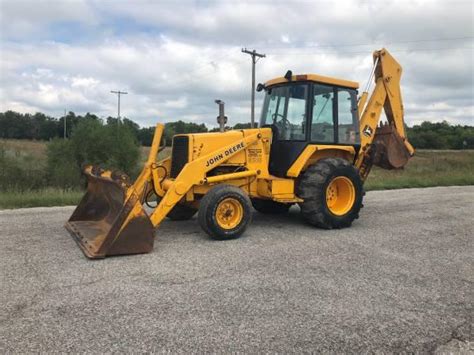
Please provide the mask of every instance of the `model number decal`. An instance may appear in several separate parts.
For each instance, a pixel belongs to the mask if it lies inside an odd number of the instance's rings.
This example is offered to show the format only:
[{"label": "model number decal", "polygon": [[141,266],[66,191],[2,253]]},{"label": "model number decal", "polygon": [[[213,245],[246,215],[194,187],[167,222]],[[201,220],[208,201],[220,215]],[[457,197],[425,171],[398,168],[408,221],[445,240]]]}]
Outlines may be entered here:
[{"label": "model number decal", "polygon": [[244,144],[245,143],[241,142],[228,149],[222,153],[218,154],[215,156],[206,161],[206,167],[212,166],[214,164],[229,156],[238,151],[239,151],[244,148]]}]

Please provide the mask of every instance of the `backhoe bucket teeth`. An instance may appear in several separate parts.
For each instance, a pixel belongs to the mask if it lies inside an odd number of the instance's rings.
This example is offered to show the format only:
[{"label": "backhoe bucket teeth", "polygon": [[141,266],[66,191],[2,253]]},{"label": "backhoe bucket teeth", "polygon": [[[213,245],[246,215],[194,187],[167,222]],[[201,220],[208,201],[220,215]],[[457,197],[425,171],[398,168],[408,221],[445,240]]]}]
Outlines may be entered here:
[{"label": "backhoe bucket teeth", "polygon": [[373,143],[376,148],[373,164],[386,169],[399,169],[404,167],[407,163],[411,156],[409,151],[405,145],[404,141],[393,126],[389,124],[382,124],[377,128]]},{"label": "backhoe bucket teeth", "polygon": [[154,237],[154,228],[140,201],[139,197],[130,185],[125,174],[113,173],[89,166],[84,170],[88,183],[86,193],[66,224],[66,228],[74,238],[86,256],[90,258],[103,258],[107,256],[116,255],[147,253],[153,249]]}]

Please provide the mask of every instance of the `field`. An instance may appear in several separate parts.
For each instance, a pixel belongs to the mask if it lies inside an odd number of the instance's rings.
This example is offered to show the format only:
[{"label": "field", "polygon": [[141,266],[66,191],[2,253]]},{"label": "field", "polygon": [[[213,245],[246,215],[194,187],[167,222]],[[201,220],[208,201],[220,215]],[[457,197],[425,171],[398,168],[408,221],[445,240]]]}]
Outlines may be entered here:
[{"label": "field", "polygon": [[376,190],[406,188],[421,187],[443,186],[464,185],[474,185],[474,150],[468,150],[460,151],[456,150],[417,150],[415,155],[403,170],[394,170],[390,171],[375,167],[371,172],[365,186],[367,190]]},{"label": "field", "polygon": [[[415,156],[403,170],[397,171],[387,171],[374,167],[365,185],[366,190],[377,190],[419,187],[465,185],[474,185],[474,150],[468,150],[461,151],[447,150],[437,151],[433,150],[418,150]],[[26,207],[72,205],[77,204],[83,192],[79,190],[64,190],[56,188],[47,188],[43,189],[25,189],[21,191],[0,191],[0,209]],[[16,159],[27,170],[26,179],[36,180],[46,163],[46,146],[44,142],[20,140],[0,140],[0,146],[7,155]],[[142,151],[143,162],[145,161],[149,148],[143,146]],[[160,155],[169,154],[170,150],[166,149]]]}]

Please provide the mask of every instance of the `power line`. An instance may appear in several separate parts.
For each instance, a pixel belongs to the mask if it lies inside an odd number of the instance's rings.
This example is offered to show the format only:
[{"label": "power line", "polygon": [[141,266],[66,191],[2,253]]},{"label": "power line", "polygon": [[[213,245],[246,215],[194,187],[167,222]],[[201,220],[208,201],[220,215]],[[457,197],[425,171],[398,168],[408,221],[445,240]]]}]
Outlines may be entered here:
[{"label": "power line", "polygon": [[[339,44],[331,45],[327,44],[319,45],[320,44],[305,45],[306,48],[333,48],[346,47],[367,46],[372,45],[380,43],[384,43],[384,45],[400,44],[407,43],[433,42],[444,41],[453,41],[470,39],[474,39],[474,36],[467,36],[465,37],[438,38],[430,39],[422,39],[403,41],[395,41],[385,42],[382,40],[374,41],[370,43],[348,44]],[[292,47],[277,45],[270,45],[260,44],[259,46],[263,48],[282,49],[286,49],[297,48],[299,47]]]},{"label": "power line", "polygon": [[[285,55],[292,56],[292,55],[299,56],[322,54],[368,54],[367,50],[343,51],[331,50],[333,51],[324,50],[319,52],[318,48],[336,48],[341,47],[364,46],[374,45],[375,41],[371,43],[361,44],[351,44],[325,45],[308,47],[312,51],[300,52],[293,52],[289,51],[280,53],[268,53],[269,56],[281,56]],[[187,72],[185,76],[169,82],[175,86],[183,84],[193,78],[199,78],[201,79],[213,75],[213,72],[199,72],[219,60],[230,56],[234,52],[234,48],[233,48],[226,51],[220,55],[214,58],[212,62],[208,62],[199,66],[191,72]],[[473,35],[464,37],[439,38],[431,39],[421,39],[406,41],[396,41],[383,44],[388,46],[389,45],[399,43],[414,43],[425,42],[448,41],[471,39],[474,39]],[[431,51],[454,50],[472,50],[472,47],[446,47],[442,48],[430,48],[400,49],[391,49],[390,52],[410,52]],[[159,93],[133,93],[131,94],[143,96],[157,95]],[[281,47],[279,48],[292,49],[303,49],[305,48],[289,47]],[[264,46],[264,48],[273,48],[270,46]],[[276,49],[280,47],[272,47]],[[253,88],[251,93],[254,93]]]},{"label": "power line", "polygon": [[[279,56],[286,55],[290,56],[297,55],[306,55],[329,54],[367,54],[367,51],[316,51],[312,51],[304,52],[293,52],[289,51],[285,53],[269,53],[268,56]],[[474,47],[446,47],[444,48],[426,48],[404,49],[390,49],[390,52],[396,53],[399,52],[411,52],[428,51],[451,50],[461,50],[466,49],[470,50],[474,49]]]},{"label": "power line", "polygon": [[[199,66],[193,70],[185,73],[186,75],[176,80],[171,80],[168,86],[172,85],[175,86],[183,84],[187,82],[192,78],[196,79],[197,78],[201,79],[215,74],[214,72],[204,72],[198,73],[202,70],[205,69],[209,66],[218,66],[217,61],[224,58],[228,57],[234,50],[234,49],[226,51],[222,54],[218,56],[214,57],[212,61],[209,61],[204,64]],[[145,96],[156,95],[156,93],[131,93],[134,95]]]},{"label": "power line", "polygon": [[251,55],[252,61],[252,81],[251,102],[251,128],[254,128],[255,116],[254,118],[255,112],[255,68],[256,62],[261,58],[263,58],[267,55],[259,53],[254,50],[250,51],[245,48],[241,49],[242,53],[243,53]]},{"label": "power line", "polygon": [[[363,54],[368,53],[366,50],[362,51],[346,51],[342,52],[334,51],[330,52],[326,51],[322,51],[314,52],[314,48],[327,48],[350,47],[375,45],[376,41],[371,43],[356,44],[319,45],[307,47],[313,49],[313,52],[293,52],[289,51],[284,53],[269,53],[270,56],[293,55],[313,55],[318,53],[325,54],[337,53],[338,54]],[[186,75],[176,80],[173,80],[169,83],[175,86],[183,84],[193,78],[204,78],[214,74],[215,73],[198,73],[202,70],[216,62],[229,56],[233,53],[234,49],[229,49],[218,56],[214,58],[212,62],[208,62],[199,66],[190,72],[186,72]],[[473,36],[467,36],[465,37],[435,38],[429,39],[421,39],[406,41],[395,41],[384,43],[386,46],[394,44],[426,42],[447,41],[473,39]],[[429,51],[430,50],[445,50],[468,49],[472,48],[456,48],[448,47],[450,48],[428,49],[411,49],[389,50],[392,52]],[[291,47],[260,45],[264,48],[285,49],[302,49],[304,48]],[[156,93],[132,93],[135,95],[140,95],[145,96],[156,95]]]}]

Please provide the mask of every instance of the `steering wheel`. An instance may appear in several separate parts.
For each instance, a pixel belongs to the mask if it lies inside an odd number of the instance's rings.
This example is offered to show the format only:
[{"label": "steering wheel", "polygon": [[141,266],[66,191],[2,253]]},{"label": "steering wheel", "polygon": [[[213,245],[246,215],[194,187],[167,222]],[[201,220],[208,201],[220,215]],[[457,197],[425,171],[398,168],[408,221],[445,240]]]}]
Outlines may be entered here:
[{"label": "steering wheel", "polygon": [[[272,119],[274,120],[275,124],[275,126],[279,126],[283,129],[281,130],[287,131],[291,128],[291,124],[287,119],[286,117],[281,114],[277,113],[276,113],[272,115]],[[279,121],[276,120],[277,117],[281,117],[281,120]]]}]

